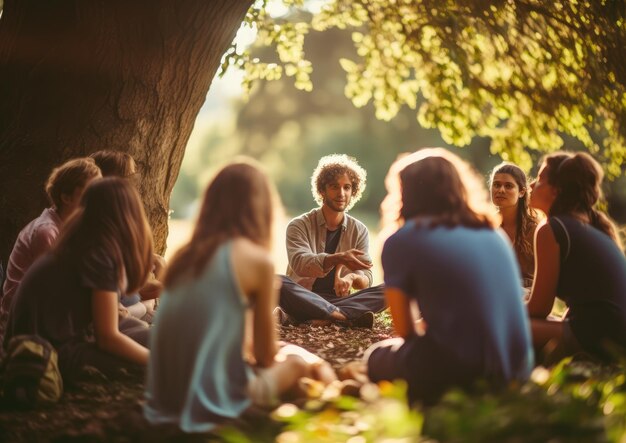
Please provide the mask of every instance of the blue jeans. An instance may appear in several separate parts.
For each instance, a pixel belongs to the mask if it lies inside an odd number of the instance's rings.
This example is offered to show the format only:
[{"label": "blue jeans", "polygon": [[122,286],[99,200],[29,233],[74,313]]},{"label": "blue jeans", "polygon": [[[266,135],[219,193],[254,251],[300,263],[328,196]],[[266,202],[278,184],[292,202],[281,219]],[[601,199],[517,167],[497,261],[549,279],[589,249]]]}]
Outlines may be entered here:
[{"label": "blue jeans", "polygon": [[336,311],[343,313],[349,321],[355,319],[367,312],[380,312],[386,308],[384,293],[384,284],[364,289],[344,297],[338,297],[334,294],[317,294],[296,283],[286,276],[282,276],[279,306],[289,315],[299,322],[316,319],[329,319],[331,314]]}]

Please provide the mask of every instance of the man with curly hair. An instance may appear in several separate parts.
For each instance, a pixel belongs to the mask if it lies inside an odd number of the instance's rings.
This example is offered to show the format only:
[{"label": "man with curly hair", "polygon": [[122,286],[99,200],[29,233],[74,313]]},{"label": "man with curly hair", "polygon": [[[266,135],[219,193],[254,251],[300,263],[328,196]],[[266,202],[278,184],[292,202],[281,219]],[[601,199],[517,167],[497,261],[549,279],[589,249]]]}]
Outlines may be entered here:
[{"label": "man with curly hair", "polygon": [[283,280],[280,296],[280,307],[275,311],[282,325],[311,321],[321,323],[335,322],[346,326],[372,328],[375,313],[386,308],[382,284],[372,288],[371,260],[369,256],[369,234],[364,224],[346,213],[361,198],[366,182],[366,172],[353,158],[346,155],[333,154],[320,159],[311,179],[311,190],[319,207],[292,220],[287,227],[287,250],[289,263],[287,273]]}]

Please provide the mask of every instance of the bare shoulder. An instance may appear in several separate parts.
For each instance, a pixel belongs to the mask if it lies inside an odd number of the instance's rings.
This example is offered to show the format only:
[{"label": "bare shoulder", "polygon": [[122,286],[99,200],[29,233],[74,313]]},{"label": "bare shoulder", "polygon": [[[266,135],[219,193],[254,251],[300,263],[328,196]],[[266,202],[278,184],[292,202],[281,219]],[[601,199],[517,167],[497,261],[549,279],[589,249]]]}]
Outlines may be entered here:
[{"label": "bare shoulder", "polygon": [[274,266],[267,250],[248,239],[240,237],[233,240],[232,245],[232,254],[231,259],[235,275],[243,292],[249,297],[254,298],[259,291],[269,285],[271,286],[274,276]]},{"label": "bare shoulder", "polygon": [[253,269],[262,272],[264,271],[273,273],[274,266],[269,253],[266,249],[246,238],[242,237],[239,237],[233,240],[233,247],[232,251],[233,255],[233,261],[242,265],[249,270]]},{"label": "bare shoulder", "polygon": [[554,239],[554,234],[552,228],[549,223],[547,219],[545,219],[540,222],[539,223],[536,230],[536,234],[535,234],[537,239]]}]

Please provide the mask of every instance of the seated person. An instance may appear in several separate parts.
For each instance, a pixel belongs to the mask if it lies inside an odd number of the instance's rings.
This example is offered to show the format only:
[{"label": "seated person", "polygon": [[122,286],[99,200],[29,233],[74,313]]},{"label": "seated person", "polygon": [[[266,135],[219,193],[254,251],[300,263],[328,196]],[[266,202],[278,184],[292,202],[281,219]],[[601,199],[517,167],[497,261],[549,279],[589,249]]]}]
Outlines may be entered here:
[{"label": "seated person", "polygon": [[[399,220],[404,223],[385,243],[382,256],[385,279],[385,292],[390,308],[395,330],[399,336],[373,345],[366,353],[367,375],[373,381],[404,379],[407,383],[410,402],[434,403],[449,387],[468,387],[480,380],[484,380],[494,387],[501,387],[514,380],[523,381],[529,377],[533,362],[529,325],[523,303],[519,269],[512,250],[503,234],[496,230],[499,220],[488,200],[482,181],[461,159],[443,148],[423,149],[397,161],[390,171],[390,175],[397,173],[400,179],[388,177],[389,195],[384,204],[391,205],[401,201]],[[423,316],[423,335],[417,334],[412,306],[416,302]]]},{"label": "seated person", "polygon": [[[626,261],[616,228],[607,216],[594,208],[600,198],[603,175],[600,165],[588,154],[562,152],[549,155],[543,161],[537,180],[531,184],[531,205],[547,214],[548,218],[538,226],[535,241],[536,273],[528,305],[535,348],[541,350],[549,343],[553,354],[550,359],[559,358],[582,351],[604,360],[609,360],[626,351]],[[564,321],[554,321],[547,318],[557,297],[564,301],[568,308]],[[546,349],[546,354],[551,354],[550,349]]]},{"label": "seated person", "polygon": [[85,366],[95,367],[107,375],[115,375],[123,368],[142,367],[147,363],[149,350],[121,332],[118,327],[118,302],[120,293],[132,292],[146,283],[152,262],[152,237],[138,193],[127,181],[117,178],[106,178],[92,182],[85,190],[80,209],[68,220],[62,233],[52,250],[42,256],[28,271],[18,289],[10,311],[5,348],[12,337],[22,334],[37,334],[51,343],[57,351],[60,370],[65,382],[70,382],[80,375]]},{"label": "seated person", "polygon": [[[159,295],[162,289],[162,285],[160,281],[165,267],[165,260],[160,256],[155,254],[154,259],[154,265],[148,281],[137,293],[127,295],[121,298],[122,312],[145,321],[151,324],[154,314],[155,304],[155,300]],[[131,180],[136,186],[137,174],[137,168],[136,163],[132,156],[126,152],[107,150],[101,150],[90,155],[94,160],[102,172],[103,177],[107,177],[111,176],[125,178]]]},{"label": "seated person", "polygon": [[9,259],[6,276],[0,301],[0,345],[3,340],[11,304],[15,294],[24,276],[33,263],[43,254],[49,250],[57,239],[62,225],[72,215],[79,205],[82,194],[87,184],[93,180],[101,177],[100,170],[91,158],[77,158],[69,161],[54,169],[48,178],[45,188],[51,207],[44,209],[41,215],[32,221],[19,233]]},{"label": "seated person", "polygon": [[365,187],[366,173],[353,158],[343,155],[332,155],[321,158],[311,180],[313,196],[320,206],[292,220],[287,227],[287,249],[289,264],[286,277],[284,277],[280,295],[280,306],[283,310],[278,312],[282,324],[297,323],[309,320],[331,320],[347,326],[372,328],[374,319],[373,313],[381,311],[386,307],[382,285],[372,287],[371,260],[369,256],[369,234],[364,224],[346,213],[360,198]]},{"label": "seated person", "polygon": [[538,221],[538,216],[534,208],[530,208],[527,178],[523,170],[514,164],[505,162],[495,167],[490,176],[491,198],[502,218],[501,227],[509,238],[512,244],[521,270],[524,289],[532,286],[535,266],[533,244],[535,231]]},{"label": "seated person", "polygon": [[192,238],[174,255],[165,277],[165,287],[152,331],[151,353],[148,370],[144,415],[150,422],[175,424],[185,432],[207,432],[225,420],[236,418],[251,405],[275,406],[278,398],[295,387],[298,380],[304,375],[332,382],[334,374],[327,363],[300,348],[290,345],[280,348],[276,340],[276,327],[272,311],[277,301],[274,268],[269,256],[273,219],[274,191],[265,174],[252,164],[240,162],[225,166],[208,186]]}]

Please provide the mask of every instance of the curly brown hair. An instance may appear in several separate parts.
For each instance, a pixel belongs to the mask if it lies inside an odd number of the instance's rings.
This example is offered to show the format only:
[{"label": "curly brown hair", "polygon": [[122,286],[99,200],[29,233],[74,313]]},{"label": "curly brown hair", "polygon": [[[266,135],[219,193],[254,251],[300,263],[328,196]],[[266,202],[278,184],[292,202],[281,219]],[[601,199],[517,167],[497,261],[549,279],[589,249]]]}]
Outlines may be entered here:
[{"label": "curly brown hair", "polygon": [[344,154],[332,154],[321,158],[311,177],[311,190],[314,198],[318,205],[322,206],[323,202],[322,192],[324,192],[327,185],[332,183],[341,175],[347,174],[352,184],[352,198],[346,210],[351,209],[361,198],[366,185],[366,172],[358,163],[356,159]]}]

